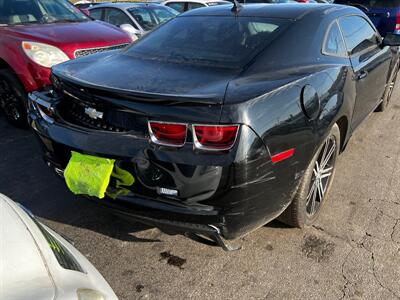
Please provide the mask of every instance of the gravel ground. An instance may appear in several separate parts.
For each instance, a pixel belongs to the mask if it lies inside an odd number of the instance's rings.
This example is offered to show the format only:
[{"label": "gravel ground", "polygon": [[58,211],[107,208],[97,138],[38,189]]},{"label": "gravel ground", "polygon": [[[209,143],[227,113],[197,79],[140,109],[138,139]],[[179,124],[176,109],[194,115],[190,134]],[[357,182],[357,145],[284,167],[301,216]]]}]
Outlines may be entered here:
[{"label": "gravel ground", "polygon": [[69,193],[63,183],[45,166],[39,154],[38,147],[30,132],[11,128],[0,114],[0,191],[29,208],[49,226],[71,238],[79,250],[86,255],[104,276],[121,299],[320,299],[400,299],[400,96],[400,89],[396,89],[389,109],[384,113],[374,113],[355,133],[346,150],[340,157],[334,185],[329,195],[329,200],[317,224],[304,230],[288,228],[276,221],[269,224],[242,239],[243,250],[229,253],[191,241],[181,236],[168,236],[155,229],[123,220],[85,200]]}]

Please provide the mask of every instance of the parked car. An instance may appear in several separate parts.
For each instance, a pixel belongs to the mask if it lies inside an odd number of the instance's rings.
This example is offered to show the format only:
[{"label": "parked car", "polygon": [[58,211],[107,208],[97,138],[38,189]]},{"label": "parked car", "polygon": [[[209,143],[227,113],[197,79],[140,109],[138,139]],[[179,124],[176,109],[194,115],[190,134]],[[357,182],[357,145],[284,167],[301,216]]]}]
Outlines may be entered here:
[{"label": "parked car", "polygon": [[168,0],[164,2],[162,2],[162,4],[171,8],[179,12],[180,13],[194,9],[199,8],[213,6],[228,4],[232,4],[228,1],[220,0],[182,0],[184,1],[178,0]]},{"label": "parked car", "polygon": [[92,20],[67,1],[63,0],[48,1],[44,0],[1,0],[0,5],[0,107],[5,113],[7,119],[15,125],[22,127],[27,126],[26,115],[26,109],[27,93],[36,90],[42,89],[49,85],[50,68],[56,64],[71,59],[102,51],[122,48],[129,44],[132,40],[126,33],[111,25]]},{"label": "parked car", "polygon": [[89,8],[91,7],[105,3],[106,2],[96,2],[84,0],[76,2],[73,4],[78,8],[84,13],[87,15],[89,15]]},{"label": "parked car", "polygon": [[60,174],[64,171],[65,180],[72,192],[102,198],[101,203],[145,223],[149,223],[167,231],[189,232],[193,237],[207,236],[224,246],[224,240],[240,237],[278,217],[288,224],[301,227],[314,223],[326,201],[335,174],[338,155],[345,147],[352,133],[372,111],[385,109],[391,96],[398,70],[399,58],[395,46],[400,44],[399,37],[391,33],[383,40],[366,15],[354,7],[337,5],[302,4],[284,5],[255,4],[242,6],[224,5],[191,11],[179,16],[150,33],[122,53],[103,53],[53,67],[52,77],[54,93],[31,93],[30,98],[30,122],[43,147],[45,160]]},{"label": "parked car", "polygon": [[90,16],[95,19],[104,21],[119,27],[131,35],[133,39],[137,39],[151,30],[175,17],[178,13],[177,11],[156,3],[110,3],[108,4],[99,5],[89,9]]},{"label": "parked car", "polygon": [[245,3],[270,3],[275,4],[292,3],[328,3],[324,0],[242,0],[238,2]]},{"label": "parked car", "polygon": [[87,259],[65,239],[35,218],[27,209],[0,193],[0,209],[1,213],[0,224],[0,236],[1,240],[0,253],[1,260],[0,277],[0,295],[2,300],[48,299],[107,300],[117,299],[116,295],[103,277]]},{"label": "parked car", "polygon": [[82,1],[78,1],[74,3],[73,3],[77,8],[82,9],[86,9],[90,7],[92,5],[92,1],[84,0],[80,0]]},{"label": "parked car", "polygon": [[101,4],[101,2],[99,3],[91,1],[85,0],[81,0],[83,1],[79,1],[74,3],[73,4],[80,9],[87,9],[92,6],[97,4]]},{"label": "parked car", "polygon": [[354,6],[362,10],[366,14],[368,15],[371,20],[377,28],[381,35],[384,36],[388,33],[395,33],[400,34],[400,0],[335,0],[335,3],[339,4],[350,5]]},{"label": "parked car", "polygon": [[331,3],[326,0],[296,0],[296,2],[303,3],[317,3],[328,4]]},{"label": "parked car", "polygon": [[296,1],[294,0],[241,0],[240,3],[248,3],[246,4],[255,3],[268,3],[275,4],[292,3],[296,3]]}]

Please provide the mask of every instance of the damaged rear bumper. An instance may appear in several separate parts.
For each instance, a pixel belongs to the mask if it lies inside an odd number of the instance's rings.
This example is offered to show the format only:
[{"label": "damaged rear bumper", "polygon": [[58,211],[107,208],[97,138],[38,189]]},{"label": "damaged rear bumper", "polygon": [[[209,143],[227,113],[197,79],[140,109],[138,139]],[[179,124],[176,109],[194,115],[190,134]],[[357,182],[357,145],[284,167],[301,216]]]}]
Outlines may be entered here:
[{"label": "damaged rear bumper", "polygon": [[[33,103],[39,99],[52,102],[51,96],[33,92],[30,96],[29,107],[29,120],[43,150],[45,161],[60,174],[67,164],[72,150],[86,154],[115,159],[120,167],[132,173],[136,180],[135,185],[126,189],[121,193],[111,186],[107,199],[92,199],[101,205],[136,220],[159,228],[164,231],[174,233],[192,233],[228,239],[232,239],[242,236],[274,219],[289,205],[298,184],[299,170],[288,160],[278,165],[273,165],[267,149],[260,138],[248,126],[242,125],[236,144],[230,151],[219,153],[204,153],[194,151],[191,142],[178,150],[151,144],[148,136],[129,132],[110,132],[85,128],[69,123],[56,115],[53,121],[46,120]],[[177,191],[176,195],[162,194],[163,189]]]}]

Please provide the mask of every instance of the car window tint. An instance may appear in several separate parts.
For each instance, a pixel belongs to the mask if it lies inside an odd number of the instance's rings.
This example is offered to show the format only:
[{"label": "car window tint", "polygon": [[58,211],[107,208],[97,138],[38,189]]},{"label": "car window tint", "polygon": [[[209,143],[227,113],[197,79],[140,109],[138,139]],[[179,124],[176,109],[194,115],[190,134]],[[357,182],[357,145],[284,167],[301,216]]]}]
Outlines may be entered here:
[{"label": "car window tint", "polygon": [[114,25],[119,26],[125,24],[131,24],[132,26],[132,23],[129,17],[122,11],[118,9],[114,9],[108,8],[106,14],[105,21]]},{"label": "car window tint", "polygon": [[323,50],[324,53],[333,55],[338,56],[345,56],[346,54],[346,50],[343,39],[338,26],[336,22],[334,22],[331,27],[330,27],[327,35],[326,38]]},{"label": "car window tint", "polygon": [[227,68],[240,68],[247,64],[256,55],[262,51],[286,28],[291,24],[290,20],[274,18],[254,17],[244,17],[236,18],[236,16],[216,18],[212,16],[192,17],[187,17],[175,18],[170,21],[141,40],[137,42],[134,46],[129,48],[126,54],[143,59],[147,59],[198,65],[216,66]]},{"label": "car window tint", "polygon": [[371,25],[364,18],[357,16],[347,16],[339,19],[339,23],[343,33],[348,50],[351,54],[355,54],[363,51],[373,46],[378,45],[378,37],[375,31]]},{"label": "car window tint", "polygon": [[183,2],[174,2],[172,3],[168,3],[167,6],[181,13],[184,12],[185,3]]},{"label": "car window tint", "polygon": [[188,10],[192,10],[193,9],[205,7],[205,5],[200,3],[188,2]]},{"label": "car window tint", "polygon": [[103,9],[92,9],[94,10],[90,10],[90,17],[91,17],[97,20],[101,20],[102,16]]}]

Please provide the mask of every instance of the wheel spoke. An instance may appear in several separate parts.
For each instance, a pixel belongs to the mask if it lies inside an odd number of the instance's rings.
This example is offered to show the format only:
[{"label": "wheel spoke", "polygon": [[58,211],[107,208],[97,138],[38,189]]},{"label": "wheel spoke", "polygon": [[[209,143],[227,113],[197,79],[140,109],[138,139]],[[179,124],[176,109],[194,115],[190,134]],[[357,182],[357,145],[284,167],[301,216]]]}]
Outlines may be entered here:
[{"label": "wheel spoke", "polygon": [[320,160],[322,163],[325,159],[327,154],[329,143],[329,139],[328,137],[325,141],[323,149],[323,152]]},{"label": "wheel spoke", "polygon": [[328,178],[333,174],[331,173],[326,173],[322,175],[321,175],[320,179],[323,179],[328,177]]},{"label": "wheel spoke", "polygon": [[320,166],[318,161],[316,161],[315,164],[315,169],[317,173],[320,171]]},{"label": "wheel spoke", "polygon": [[323,170],[331,158],[336,148],[336,144],[334,143],[333,142],[332,146],[329,151],[327,155],[323,161],[322,161],[320,166]]},{"label": "wheel spoke", "polygon": [[324,195],[325,191],[321,180],[319,180],[318,190],[320,201],[321,202],[322,202]]},{"label": "wheel spoke", "polygon": [[330,168],[326,168],[322,170],[321,169],[321,174],[326,174],[324,173],[331,172],[333,169],[333,167],[328,167]]}]

